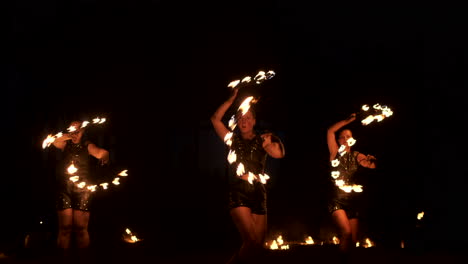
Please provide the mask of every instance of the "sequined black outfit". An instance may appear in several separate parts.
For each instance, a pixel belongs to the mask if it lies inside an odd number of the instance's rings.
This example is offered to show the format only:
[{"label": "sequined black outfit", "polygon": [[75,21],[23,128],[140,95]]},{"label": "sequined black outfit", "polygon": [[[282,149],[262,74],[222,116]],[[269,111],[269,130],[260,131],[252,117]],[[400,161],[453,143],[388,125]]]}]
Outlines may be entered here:
[{"label": "sequined black outfit", "polygon": [[71,141],[68,141],[63,151],[63,157],[62,164],[57,176],[57,183],[56,210],[63,210],[69,208],[86,211],[89,211],[89,205],[91,198],[91,191],[85,188],[79,188],[76,183],[73,182],[69,179],[71,175],[67,172],[67,168],[72,164],[79,170],[75,174],[79,176],[80,181],[85,181],[89,180],[89,173],[90,157],[87,148],[89,142],[76,144]]},{"label": "sequined black outfit", "polygon": [[261,136],[257,134],[253,139],[249,140],[241,138],[238,134],[234,133],[232,139],[231,151],[235,151],[237,157],[236,161],[230,165],[229,209],[241,206],[249,207],[254,214],[264,215],[267,211],[267,197],[265,185],[259,181],[253,181],[252,184],[245,180],[243,180],[236,175],[236,170],[239,163],[243,163],[246,172],[251,172],[256,175],[265,173],[264,172],[267,156],[266,152],[262,146],[262,140]]},{"label": "sequined black outfit", "polygon": [[331,171],[339,171],[339,177],[335,179],[332,178],[333,182],[333,194],[328,204],[328,209],[330,214],[339,209],[344,209],[349,219],[359,217],[362,193],[358,192],[350,191],[352,192],[346,192],[335,185],[335,180],[343,180],[345,185],[351,185],[356,184],[356,179],[358,175],[359,165],[357,159],[359,152],[357,151],[352,151],[351,153],[347,152],[342,156],[338,153],[336,157],[340,164],[336,167],[331,167]]}]

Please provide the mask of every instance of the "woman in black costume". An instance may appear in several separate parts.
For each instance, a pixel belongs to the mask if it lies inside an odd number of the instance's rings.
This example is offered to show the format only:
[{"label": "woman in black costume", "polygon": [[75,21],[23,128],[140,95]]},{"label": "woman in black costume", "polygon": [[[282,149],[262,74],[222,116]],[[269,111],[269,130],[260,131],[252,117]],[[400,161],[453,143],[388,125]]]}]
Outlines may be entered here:
[{"label": "woman in black costume", "polygon": [[58,216],[58,223],[57,246],[63,255],[69,255],[69,250],[72,244],[72,236],[78,249],[88,249],[90,242],[88,230],[88,224],[90,216],[90,203],[92,191],[85,188],[81,188],[74,182],[70,178],[70,173],[68,169],[72,164],[77,170],[76,175],[79,175],[80,182],[89,180],[90,160],[90,155],[99,160],[101,164],[107,164],[109,160],[109,152],[97,146],[92,142],[83,139],[84,128],[81,121],[72,121],[69,128],[70,133],[65,133],[53,142],[54,147],[62,151],[63,157],[61,166],[57,176],[56,208]]},{"label": "woman in black costume", "polygon": [[[332,175],[335,185],[335,193],[328,206],[333,219],[338,228],[340,239],[339,250],[346,257],[358,240],[359,201],[362,190],[362,186],[356,184],[357,173],[359,166],[371,169],[376,169],[375,157],[371,155],[366,155],[357,151],[352,151],[351,147],[354,143],[351,130],[343,128],[352,122],[356,119],[356,114],[352,113],[347,119],[339,121],[328,128],[327,133],[327,141],[330,157]],[[338,140],[336,140],[335,134],[338,134]]]},{"label": "woman in black costume", "polygon": [[[268,156],[279,159],[284,157],[285,153],[283,145],[279,139],[271,133],[260,134],[255,131],[254,127],[256,123],[255,114],[251,108],[246,113],[237,113],[237,125],[236,130],[232,135],[231,151],[234,151],[237,157],[236,161],[231,164],[230,171],[229,205],[230,215],[240,234],[243,242],[239,251],[230,259],[229,263],[249,263],[255,259],[264,247],[264,243],[267,226],[267,199],[266,190],[261,178],[265,173],[265,164]],[[212,124],[218,136],[224,141],[227,135],[230,131],[221,120],[235,100],[239,89],[234,89],[229,99],[219,106],[211,118]],[[233,175],[241,162],[244,167],[244,172],[237,176]],[[252,173],[256,177],[252,179]]]}]

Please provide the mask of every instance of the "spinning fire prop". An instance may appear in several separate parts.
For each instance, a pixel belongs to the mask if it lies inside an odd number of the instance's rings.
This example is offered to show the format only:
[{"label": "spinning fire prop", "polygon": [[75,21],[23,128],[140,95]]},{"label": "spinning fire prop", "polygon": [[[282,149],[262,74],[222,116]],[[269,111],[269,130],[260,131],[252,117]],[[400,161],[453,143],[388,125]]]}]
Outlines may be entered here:
[{"label": "spinning fire prop", "polygon": [[[101,187],[102,190],[108,189],[109,183],[105,182],[100,183],[96,184],[91,184],[81,180],[79,175],[77,175],[78,171],[73,162],[67,167],[67,173],[70,175],[69,180],[75,183],[77,187],[81,188],[85,188],[93,192],[97,190],[98,187]],[[106,118],[101,118],[97,117],[92,120],[92,124],[88,121],[83,121],[80,128],[78,128],[72,125],[66,129],[70,133],[74,132],[78,130],[86,127],[91,124],[91,125],[98,125],[102,124],[106,122]],[[43,140],[42,147],[44,149],[48,147],[57,139],[65,135],[62,131],[54,135],[50,134]],[[127,170],[123,170],[110,182],[115,185],[120,185],[120,177],[128,177]]]},{"label": "spinning fire prop", "polygon": [[[375,120],[379,122],[392,115],[393,115],[393,111],[389,107],[385,106],[381,106],[379,103],[375,103],[372,108],[367,105],[363,105],[358,115],[361,116],[368,115],[360,121],[365,126],[371,123]],[[346,184],[343,180],[339,179],[340,175],[340,171],[335,170],[331,172],[331,176],[335,181],[335,185],[342,190],[348,193],[353,192],[363,192],[363,186],[354,184],[350,185]],[[346,152],[346,145],[341,145],[338,150],[338,152],[342,157]],[[357,142],[354,138],[349,138],[347,141],[347,145],[351,147]],[[337,159],[331,161],[331,166],[335,168],[339,166],[340,161]]]}]

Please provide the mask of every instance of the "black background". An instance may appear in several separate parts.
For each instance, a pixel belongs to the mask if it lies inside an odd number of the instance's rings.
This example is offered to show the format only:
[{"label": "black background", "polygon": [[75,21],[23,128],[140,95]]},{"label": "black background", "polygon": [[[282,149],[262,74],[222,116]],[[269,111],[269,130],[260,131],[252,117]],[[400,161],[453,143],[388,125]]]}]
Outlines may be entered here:
[{"label": "black background", "polygon": [[[465,204],[463,194],[466,183],[464,131],[466,101],[462,95],[466,84],[466,22],[460,8],[453,7],[404,5],[344,6],[304,3],[300,1],[234,1],[225,3],[153,1],[15,1],[8,7],[6,49],[2,95],[3,166],[1,175],[2,239],[6,243],[37,227],[39,221],[44,221],[48,230],[55,230],[52,192],[53,176],[57,155],[52,148],[42,149],[41,144],[46,135],[64,130],[72,118],[89,120],[97,116],[107,117],[107,123],[89,130],[97,144],[111,151],[111,169],[129,169],[129,175],[120,186],[98,194],[90,225],[95,241],[116,241],[127,226],[151,243],[184,247],[184,239],[196,237],[205,241],[221,241],[212,247],[235,243],[237,235],[225,208],[226,162],[223,145],[212,129],[208,118],[229,95],[228,82],[248,76],[253,76],[260,70],[275,70],[275,77],[259,85],[246,86],[241,93],[259,95],[258,112],[258,128],[272,130],[280,136],[286,148],[286,157],[281,160],[269,160],[269,237],[281,233],[292,239],[300,239],[307,234],[324,240],[332,233],[324,207],[328,181],[326,131],[329,125],[359,110],[361,105],[379,103],[390,107],[395,114],[380,123],[363,126],[356,122],[351,125],[358,143],[355,148],[379,158],[379,168],[365,179],[368,200],[363,232],[388,247],[398,247],[401,240],[421,239],[428,248],[455,247],[466,242],[461,215]],[[416,220],[416,214],[425,211],[423,224]]]}]

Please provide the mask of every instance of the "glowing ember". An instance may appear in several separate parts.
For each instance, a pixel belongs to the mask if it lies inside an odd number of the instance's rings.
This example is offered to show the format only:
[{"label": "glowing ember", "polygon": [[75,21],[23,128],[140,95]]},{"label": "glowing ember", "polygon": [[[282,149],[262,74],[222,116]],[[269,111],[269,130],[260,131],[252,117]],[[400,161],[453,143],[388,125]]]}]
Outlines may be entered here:
[{"label": "glowing ember", "polygon": [[69,174],[73,174],[77,172],[79,170],[74,166],[73,162],[67,169],[67,171]]},{"label": "glowing ember", "polygon": [[127,171],[129,170],[124,170],[117,175],[121,176],[125,177],[128,176]]},{"label": "glowing ember", "polygon": [[255,101],[253,96],[249,96],[243,101],[239,107],[239,110],[241,110],[243,116],[246,113],[250,108],[251,103],[255,103],[257,101]]},{"label": "glowing ember", "polygon": [[225,141],[226,145],[231,146],[232,144],[232,139],[231,141],[233,134],[232,132],[228,132],[225,137],[224,139],[224,143]]},{"label": "glowing ember", "polygon": [[[80,181],[82,182],[75,184],[80,188],[85,188],[93,192],[96,191],[98,186],[101,186],[104,190],[108,188],[108,183],[104,183],[89,185],[84,181]],[[81,178],[77,175],[73,175],[79,170],[74,166],[73,162],[67,169],[67,172],[73,176],[69,176],[69,180],[75,183],[79,181],[80,179]],[[129,171],[127,170],[122,170],[118,175],[119,177],[115,177],[112,182],[115,185],[120,185],[120,177],[127,177],[128,176],[127,172]]]},{"label": "glowing ember", "polygon": [[[390,116],[393,115],[393,112],[389,107],[385,106],[381,106],[381,105],[377,103],[378,104],[374,104],[372,108],[374,113],[368,115],[368,116],[361,120],[362,125],[367,125],[373,122],[374,121],[380,122],[385,119],[385,118]],[[365,112],[369,111],[371,108],[367,105],[363,105],[361,108],[362,111]]]},{"label": "glowing ember", "polygon": [[332,171],[331,176],[335,179],[337,179],[339,177],[340,173],[339,171]]},{"label": "glowing ember", "polygon": [[241,163],[240,162],[237,168],[236,172],[238,176],[242,176],[245,172],[244,165]]},{"label": "glowing ember", "polygon": [[236,80],[231,82],[227,85],[229,86],[227,87],[234,88],[241,82],[238,80]]},{"label": "glowing ember", "polygon": [[339,164],[340,163],[338,159],[334,159],[336,160],[332,160],[331,163],[332,167],[337,167]]},{"label": "glowing ember", "polygon": [[112,181],[113,184],[118,185],[120,184],[120,180],[119,182],[120,178],[117,177],[113,179],[115,180]]},{"label": "glowing ember", "polygon": [[77,182],[79,180],[79,176],[72,176],[68,179],[73,182]]},{"label": "glowing ember", "polygon": [[135,243],[139,241],[141,241],[141,239],[140,239],[134,234],[132,232],[129,228],[126,228],[125,232],[122,237],[125,242],[130,243]]},{"label": "glowing ember", "polygon": [[420,220],[424,217],[424,212],[421,212],[417,214],[417,219]]},{"label": "glowing ember", "polygon": [[235,152],[236,151],[230,150],[228,154],[228,158],[227,158],[229,163],[231,164],[237,160],[237,156]]},{"label": "glowing ember", "polygon": [[259,179],[264,185],[269,178],[270,180],[270,177],[266,174],[259,174]]},{"label": "glowing ember", "polygon": [[270,249],[275,250],[279,248],[277,243],[276,240],[273,240],[270,246]]},{"label": "glowing ember", "polygon": [[278,249],[285,250],[289,249],[289,245],[285,244],[281,235],[279,235],[276,240],[272,240],[269,247],[272,250],[276,250]]},{"label": "glowing ember", "polygon": [[358,241],[356,244],[356,247],[360,247],[367,248],[373,247],[376,245],[368,238],[367,237],[361,245]]},{"label": "glowing ember", "polygon": [[[50,134],[43,140],[42,147],[44,150],[47,146],[48,148],[56,139],[61,137],[63,136],[63,132],[60,132],[53,136]],[[101,124],[105,122],[106,120],[106,118],[98,118],[98,117],[93,119],[93,124]],[[69,132],[75,132],[78,128],[74,126],[71,126],[67,128],[68,133]],[[81,127],[82,128],[86,127],[90,122],[88,121],[83,121]]]},{"label": "glowing ember", "polygon": [[246,76],[248,77],[244,77],[242,80],[242,83],[249,83],[250,82],[252,78],[250,76]]},{"label": "glowing ember", "polygon": [[305,241],[305,243],[310,245],[315,243],[314,242],[314,241],[311,236],[308,236]]},{"label": "glowing ember", "polygon": [[340,240],[335,236],[333,236],[332,240],[333,244],[336,244],[334,245],[340,244]]}]

